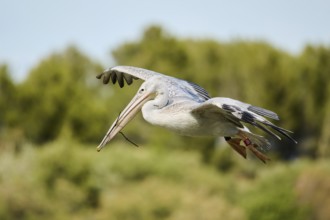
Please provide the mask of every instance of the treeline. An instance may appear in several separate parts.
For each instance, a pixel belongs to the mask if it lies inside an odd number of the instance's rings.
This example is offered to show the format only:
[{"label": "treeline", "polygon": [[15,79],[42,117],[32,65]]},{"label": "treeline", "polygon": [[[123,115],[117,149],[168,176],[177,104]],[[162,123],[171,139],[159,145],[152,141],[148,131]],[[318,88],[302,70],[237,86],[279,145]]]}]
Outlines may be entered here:
[{"label": "treeline", "polygon": [[[122,44],[112,51],[112,56],[116,65],[131,65],[150,69],[197,83],[209,91],[212,96],[227,96],[270,109],[278,113],[281,119],[278,124],[294,132],[293,136],[300,143],[296,146],[288,142],[275,142],[273,152],[283,159],[290,159],[301,155],[314,158],[330,156],[330,80],[330,47],[309,45],[297,56],[273,47],[265,42],[243,41],[221,42],[209,39],[183,39],[175,37],[155,25],[145,30],[140,39]],[[78,48],[72,46],[63,51],[54,53],[40,61],[29,73],[26,79],[20,83],[13,82],[9,68],[5,63],[0,66],[0,137],[2,142],[11,142],[19,148],[21,142],[26,141],[41,144],[54,140],[61,136],[69,136],[81,142],[98,144],[112,122],[136,91],[140,83],[134,83],[133,88],[120,89],[116,86],[105,86],[94,77],[104,68],[100,63],[83,54]],[[127,136],[141,145],[145,144],[169,148],[197,149],[202,151],[206,160],[218,142],[216,138],[186,138],[150,125],[137,119],[124,130]]]}]

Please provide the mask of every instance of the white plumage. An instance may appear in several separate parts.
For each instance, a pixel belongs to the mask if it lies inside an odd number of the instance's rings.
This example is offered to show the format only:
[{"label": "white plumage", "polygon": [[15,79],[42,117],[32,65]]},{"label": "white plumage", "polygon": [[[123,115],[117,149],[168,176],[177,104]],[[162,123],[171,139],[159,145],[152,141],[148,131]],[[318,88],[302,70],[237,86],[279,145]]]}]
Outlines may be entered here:
[{"label": "white plumage", "polygon": [[143,118],[150,123],[154,125],[162,126],[182,135],[191,136],[220,136],[224,137],[231,147],[246,159],[246,148],[252,151],[258,158],[264,162],[270,159],[258,150],[270,148],[270,144],[264,137],[251,133],[244,123],[250,124],[263,130],[276,138],[281,139],[277,134],[270,130],[270,128],[283,135],[296,143],[294,139],[288,135],[289,131],[275,125],[266,119],[265,117],[278,120],[277,114],[271,111],[232,99],[220,97],[211,98],[205,89],[195,84],[159,73],[152,71],[140,68],[128,66],[117,66],[106,70],[96,77],[103,78],[103,83],[107,84],[111,80],[114,85],[117,81],[121,88],[127,83],[129,85],[136,79],[141,79],[145,81],[140,87],[137,93],[125,109],[124,109],[110,128],[97,149],[100,150],[142,109]]}]

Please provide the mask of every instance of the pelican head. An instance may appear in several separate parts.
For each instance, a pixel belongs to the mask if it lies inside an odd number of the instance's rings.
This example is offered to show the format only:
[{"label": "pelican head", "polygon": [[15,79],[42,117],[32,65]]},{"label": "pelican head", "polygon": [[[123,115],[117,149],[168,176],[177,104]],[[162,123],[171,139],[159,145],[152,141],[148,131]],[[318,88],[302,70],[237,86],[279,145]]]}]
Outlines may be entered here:
[{"label": "pelican head", "polygon": [[167,97],[168,92],[166,84],[161,80],[159,76],[154,76],[148,80],[143,83],[136,94],[130,102],[120,114],[112,125],[108,131],[100,144],[97,148],[98,152],[109,142],[114,138],[116,134],[120,132],[135,116],[141,109],[143,107],[147,109],[154,108],[162,108],[167,102],[164,97]]}]

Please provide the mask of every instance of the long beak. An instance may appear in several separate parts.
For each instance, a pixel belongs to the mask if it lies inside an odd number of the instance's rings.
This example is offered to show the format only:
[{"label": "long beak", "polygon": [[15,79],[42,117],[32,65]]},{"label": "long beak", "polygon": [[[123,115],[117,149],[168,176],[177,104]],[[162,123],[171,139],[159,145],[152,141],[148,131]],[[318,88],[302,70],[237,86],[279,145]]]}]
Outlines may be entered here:
[{"label": "long beak", "polygon": [[129,122],[130,122],[139,111],[145,103],[153,97],[153,93],[148,93],[141,95],[137,94],[121,113],[117,118],[108,131],[102,141],[97,148],[97,151],[99,151],[109,142],[114,138],[116,134],[120,132],[125,126]]}]

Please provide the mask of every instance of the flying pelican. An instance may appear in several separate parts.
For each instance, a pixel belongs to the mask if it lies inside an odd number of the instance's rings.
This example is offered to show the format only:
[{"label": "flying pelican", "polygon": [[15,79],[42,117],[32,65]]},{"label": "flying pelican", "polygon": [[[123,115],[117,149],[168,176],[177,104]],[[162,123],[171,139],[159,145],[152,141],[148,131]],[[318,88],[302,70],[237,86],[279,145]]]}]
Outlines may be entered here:
[{"label": "flying pelican", "polygon": [[137,93],[128,105],[120,114],[112,125],[97,148],[98,152],[121,131],[130,120],[142,109],[143,118],[151,124],[161,126],[180,134],[188,136],[219,136],[224,137],[228,144],[243,157],[246,158],[247,154],[246,149],[250,150],[257,157],[265,163],[270,159],[259,150],[271,148],[268,140],[261,136],[252,133],[243,123],[252,125],[279,139],[282,139],[269,128],[297,143],[289,134],[292,131],[276,126],[264,117],[279,120],[277,114],[271,111],[236,100],[230,98],[220,97],[211,98],[206,90],[196,84],[149,70],[130,66],[117,66],[112,68],[108,68],[96,77],[99,79],[103,78],[103,83],[108,85],[110,78],[114,85],[117,81],[121,89],[126,82],[129,86],[136,79],[141,79],[145,81],[140,87]]}]

